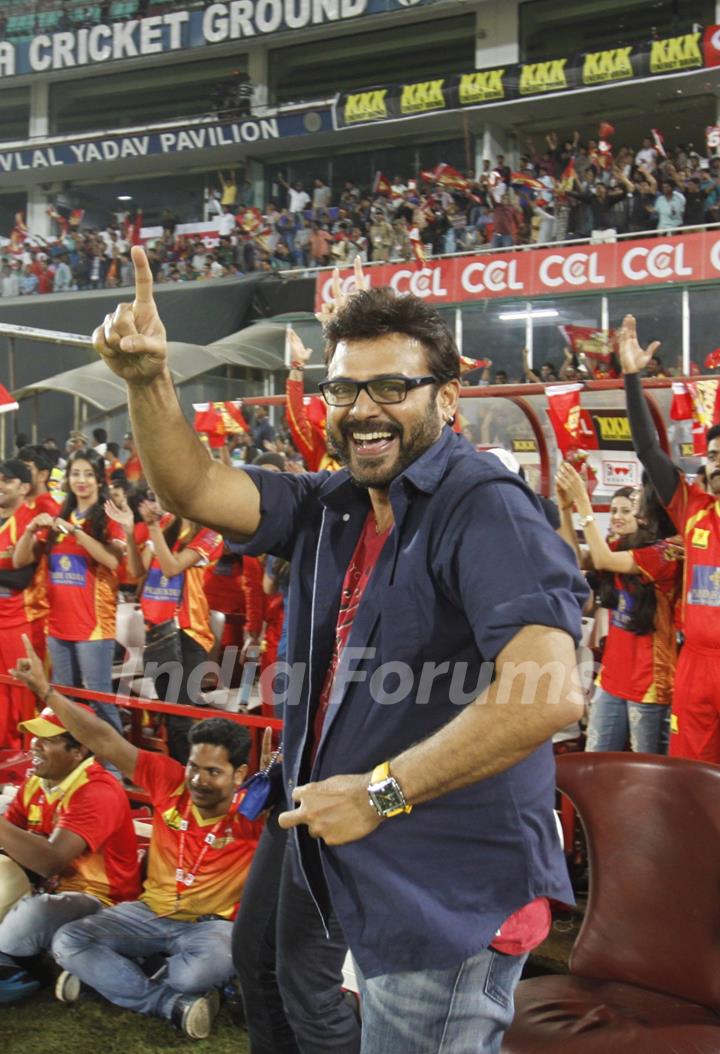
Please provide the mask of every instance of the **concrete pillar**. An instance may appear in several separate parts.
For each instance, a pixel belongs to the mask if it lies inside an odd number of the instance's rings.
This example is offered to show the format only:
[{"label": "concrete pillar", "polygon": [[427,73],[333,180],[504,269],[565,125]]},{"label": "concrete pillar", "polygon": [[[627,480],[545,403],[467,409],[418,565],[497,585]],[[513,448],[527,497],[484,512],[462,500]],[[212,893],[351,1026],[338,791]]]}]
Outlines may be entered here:
[{"label": "concrete pillar", "polygon": [[36,185],[28,189],[26,212],[26,223],[32,235],[37,235],[47,238],[52,238],[54,234],[52,221],[46,212],[50,203],[50,197],[43,191],[41,187]]},{"label": "concrete pillar", "polygon": [[251,182],[253,189],[253,199],[256,206],[262,210],[266,198],[266,194],[263,165],[259,162],[255,160],[251,160],[246,167],[246,178]]},{"label": "concrete pillar", "polygon": [[519,0],[487,0],[478,7],[476,14],[476,69],[488,68],[519,62],[518,18]]},{"label": "concrete pillar", "polygon": [[253,99],[253,110],[269,106],[269,72],[268,49],[264,47],[258,47],[251,50],[248,54],[248,76],[254,88]]},{"label": "concrete pillar", "polygon": [[49,85],[47,81],[39,81],[31,84],[30,99],[29,138],[35,138],[47,137],[49,130]]}]

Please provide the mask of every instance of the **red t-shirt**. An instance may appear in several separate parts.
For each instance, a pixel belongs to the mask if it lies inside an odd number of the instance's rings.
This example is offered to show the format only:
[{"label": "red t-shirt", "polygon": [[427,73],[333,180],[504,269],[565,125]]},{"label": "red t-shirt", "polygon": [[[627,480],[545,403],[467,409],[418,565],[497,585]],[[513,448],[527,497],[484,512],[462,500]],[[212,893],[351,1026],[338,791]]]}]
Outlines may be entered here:
[{"label": "red t-shirt", "polygon": [[57,787],[51,788],[35,774],[26,778],[5,814],[5,819],[17,827],[48,838],[58,828],[70,830],[86,841],[87,849],[71,862],[58,879],[57,890],[61,892],[83,892],[95,897],[107,905],[137,898],[141,889],[136,839],[127,796],[121,783],[91,757],[82,763]]},{"label": "red t-shirt", "polygon": [[[72,534],[57,535],[49,554],[49,579],[48,588],[50,607],[49,634],[59,639],[74,641],[88,641],[115,638],[118,577],[116,572],[105,567],[93,559]],[[108,519],[105,540],[124,543],[124,532],[118,523]],[[70,516],[70,522],[82,527],[84,520],[73,512]]]},{"label": "red t-shirt", "polygon": [[140,750],[134,774],[134,782],[148,791],[154,808],[147,877],[141,899],[157,914],[184,920],[194,919],[202,915],[215,914],[231,919],[236,914],[258,840],[263,828],[263,821],[250,821],[235,811],[217,831],[215,842],[208,848],[198,871],[195,867],[205,844],[206,835],[212,831],[220,817],[203,818],[194,805],[189,808],[183,869],[195,873],[195,881],[183,890],[177,902],[176,870],[179,866],[181,825],[188,806],[189,794],[185,782],[185,768],[171,757]]},{"label": "red t-shirt", "polygon": [[228,614],[241,615],[245,614],[245,603],[243,587],[243,557],[227,553],[223,554],[218,560],[205,570],[203,581],[205,594],[211,609]]},{"label": "red t-shirt", "polygon": [[373,570],[392,529],[392,525],[381,533],[377,532],[374,514],[369,512],[344,578],[338,614],[333,652],[320,695],[314,721],[314,752],[319,744],[335,677],[343,651],[349,637],[354,619]]},{"label": "red t-shirt", "polygon": [[633,633],[629,627],[635,603],[634,594],[624,586],[622,576],[614,576],[615,587],[618,591],[618,607],[610,612],[609,629],[598,680],[600,687],[611,694],[632,702],[670,704],[676,655],[675,638],[672,610],[682,566],[667,541],[661,540],[651,545],[629,551],[640,570],[640,577],[654,585],[656,593],[656,611],[655,628],[651,633],[640,635]]},{"label": "red t-shirt", "polygon": [[[10,516],[4,520],[0,520],[0,571],[13,570],[13,553],[17,543],[29,524],[37,513],[25,502]],[[32,583],[27,589],[16,591],[0,586],[0,629],[20,626],[32,621]]]},{"label": "red t-shirt", "polygon": [[695,484],[689,485],[682,476],[667,511],[683,536],[685,551],[682,597],[683,628],[687,645],[716,650],[720,636],[720,500],[712,494],[708,494]]},{"label": "red t-shirt", "polygon": [[197,552],[200,557],[199,562],[186,570],[169,578],[163,574],[157,557],[153,556],[146,578],[141,599],[141,607],[146,620],[155,625],[177,617],[179,628],[185,631],[208,651],[213,645],[213,636],[209,624],[209,608],[203,588],[204,568],[222,553],[222,538],[218,533],[207,528],[201,528],[189,542],[185,532],[181,532],[171,551],[176,554],[185,548]]}]

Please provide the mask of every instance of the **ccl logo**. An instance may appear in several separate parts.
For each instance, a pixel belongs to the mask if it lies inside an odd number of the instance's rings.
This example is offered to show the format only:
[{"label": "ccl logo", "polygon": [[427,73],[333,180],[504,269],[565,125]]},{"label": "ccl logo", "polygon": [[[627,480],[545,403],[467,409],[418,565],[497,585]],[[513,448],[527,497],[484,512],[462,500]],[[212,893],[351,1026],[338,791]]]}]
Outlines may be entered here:
[{"label": "ccl logo", "polygon": [[393,291],[399,295],[411,294],[422,299],[430,297],[439,298],[446,298],[449,292],[443,285],[443,276],[440,268],[424,268],[412,271],[404,269],[397,271],[391,278],[389,284]]},{"label": "ccl logo", "polygon": [[643,246],[637,246],[627,251],[622,257],[621,268],[623,275],[631,281],[644,281],[650,279],[664,280],[693,275],[693,267],[686,266],[684,258],[685,246],[666,243],[660,243],[649,249]]},{"label": "ccl logo", "polygon": [[518,279],[518,263],[515,259],[511,261],[501,260],[492,260],[488,262],[477,261],[471,264],[464,269],[461,276],[461,286],[468,293],[475,294],[484,292],[499,293],[507,291],[525,290],[525,283]]},{"label": "ccl logo", "polygon": [[567,285],[576,287],[590,285],[601,285],[606,283],[606,276],[600,273],[598,257],[596,253],[577,252],[567,255],[551,254],[541,261],[538,273],[539,279],[544,286],[552,288]]}]

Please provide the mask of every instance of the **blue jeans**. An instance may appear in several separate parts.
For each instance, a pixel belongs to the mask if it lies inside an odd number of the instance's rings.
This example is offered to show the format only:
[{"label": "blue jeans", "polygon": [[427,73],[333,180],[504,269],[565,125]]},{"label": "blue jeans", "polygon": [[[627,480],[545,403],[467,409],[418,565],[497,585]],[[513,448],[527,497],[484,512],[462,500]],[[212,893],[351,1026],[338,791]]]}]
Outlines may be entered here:
[{"label": "blue jeans", "polygon": [[630,702],[598,688],[595,694],[590,711],[586,747],[586,751],[624,751],[629,738],[632,752],[666,754],[668,745],[668,724],[670,707],[666,705]]},{"label": "blue jeans", "polygon": [[366,980],[359,975],[363,1018],[361,1054],[499,1054],[504,1033],[511,1023],[514,1013],[513,993],[528,955],[508,956],[489,948],[449,969],[417,971],[383,975]]},{"label": "blue jeans", "polygon": [[[87,689],[112,694],[113,690],[112,678],[113,640],[79,641],[68,641],[48,636],[48,647],[52,662],[52,678],[54,682],[72,687],[83,687]],[[111,704],[95,702],[92,707],[98,715],[118,731],[122,733],[122,725],[118,708]]]},{"label": "blue jeans", "polygon": [[74,892],[54,894],[30,894],[23,897],[9,910],[0,923],[0,965],[11,965],[14,956],[31,957],[50,947],[55,932],[65,924],[96,912],[102,908],[101,902],[90,895]]},{"label": "blue jeans", "polygon": [[492,238],[491,247],[512,247],[513,243],[513,238],[511,234],[494,233]]},{"label": "blue jeans", "polygon": [[[227,920],[181,921],[157,915],[140,901],[124,903],[102,910],[93,916],[65,926],[56,933],[52,946],[53,955],[62,967],[78,977],[114,1004],[141,1013],[170,1018],[175,1004],[181,995],[202,994],[211,988],[223,986],[232,976],[231,938],[232,924]],[[167,973],[159,980],[148,978],[135,960],[157,953],[168,954]]]}]

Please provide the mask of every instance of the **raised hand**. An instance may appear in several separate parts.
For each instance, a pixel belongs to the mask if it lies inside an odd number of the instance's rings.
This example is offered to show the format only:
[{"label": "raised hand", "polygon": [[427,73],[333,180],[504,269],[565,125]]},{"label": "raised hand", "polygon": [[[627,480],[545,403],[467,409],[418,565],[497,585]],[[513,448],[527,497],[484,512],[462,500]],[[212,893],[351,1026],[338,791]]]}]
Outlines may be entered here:
[{"label": "raised hand", "polygon": [[638,373],[646,367],[660,346],[660,341],[654,341],[644,351],[640,346],[637,336],[637,327],[635,318],[631,315],[626,315],[620,328],[617,332],[618,350],[621,366],[624,374]]},{"label": "raised hand", "polygon": [[571,464],[567,462],[562,462],[558,470],[556,483],[559,494],[564,496],[564,504],[573,503],[580,514],[585,515],[592,511],[591,503],[583,479]]},{"label": "raised hand", "polygon": [[355,290],[347,294],[343,294],[340,280],[339,269],[335,268],[333,272],[333,295],[331,300],[324,304],[321,310],[315,314],[322,325],[327,325],[334,317],[347,303],[350,298],[358,292],[367,290],[370,286],[369,278],[364,273],[360,256],[356,256],[354,263]]},{"label": "raised hand", "polygon": [[104,510],[107,517],[120,525],[123,529],[126,535],[132,534],[134,529],[134,517],[132,511],[129,507],[122,509],[109,499],[104,505]]},{"label": "raised hand", "polygon": [[291,363],[300,363],[304,365],[311,358],[312,350],[305,347],[299,335],[291,328],[289,330],[290,354],[290,359]]},{"label": "raised hand", "polygon": [[9,670],[10,675],[23,683],[38,696],[43,699],[48,689],[48,683],[43,664],[26,635],[22,634],[22,638],[26,655],[17,659],[14,669]]},{"label": "raised hand", "polygon": [[93,332],[93,347],[105,360],[111,370],[130,384],[141,385],[149,383],[167,368],[167,346],[165,329],[159,316],[153,296],[153,277],[144,249],[134,245],[131,251],[135,274],[135,298],[132,304],[119,304],[114,313],[107,315],[103,323]]}]

